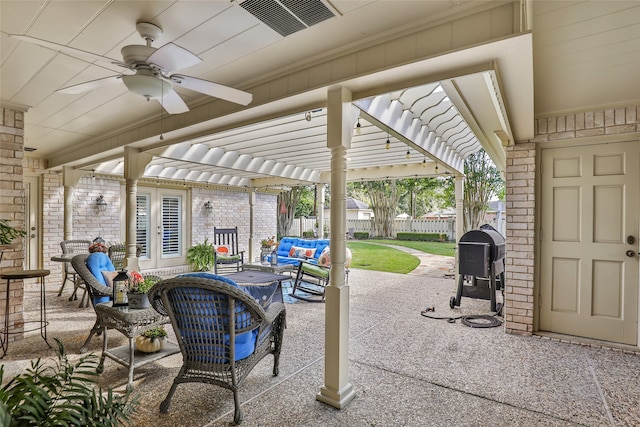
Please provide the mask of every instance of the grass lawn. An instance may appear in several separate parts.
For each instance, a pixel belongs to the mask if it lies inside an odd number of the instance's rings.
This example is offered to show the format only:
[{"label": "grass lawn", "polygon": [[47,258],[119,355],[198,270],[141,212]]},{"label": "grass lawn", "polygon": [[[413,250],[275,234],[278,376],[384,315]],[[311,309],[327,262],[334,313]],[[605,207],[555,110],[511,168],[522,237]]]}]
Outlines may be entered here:
[{"label": "grass lawn", "polygon": [[455,243],[426,242],[416,241],[402,241],[386,239],[380,240],[348,241],[347,245],[351,250],[353,257],[351,267],[361,269],[405,274],[416,268],[420,262],[418,258],[405,252],[389,247],[381,246],[385,244],[407,247],[436,255],[455,256]]},{"label": "grass lawn", "polygon": [[416,268],[420,263],[419,259],[414,256],[396,249],[370,243],[349,241],[346,246],[352,251],[352,261],[351,268],[406,274]]},{"label": "grass lawn", "polygon": [[393,245],[407,247],[436,255],[451,256],[455,256],[455,250],[456,242],[447,242],[443,243],[439,242],[411,241],[405,241],[386,239],[376,240],[373,239],[365,241],[368,242]]}]

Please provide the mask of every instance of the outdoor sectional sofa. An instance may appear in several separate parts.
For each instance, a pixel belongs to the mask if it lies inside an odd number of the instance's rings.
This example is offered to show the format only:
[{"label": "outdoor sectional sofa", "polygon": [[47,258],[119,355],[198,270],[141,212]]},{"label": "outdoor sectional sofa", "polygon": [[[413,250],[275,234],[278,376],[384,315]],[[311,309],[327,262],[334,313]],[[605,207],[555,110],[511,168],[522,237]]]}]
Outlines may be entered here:
[{"label": "outdoor sectional sofa", "polygon": [[323,250],[329,246],[329,239],[305,239],[293,237],[283,237],[280,241],[277,248],[278,264],[291,264],[298,266],[300,260],[305,260],[316,265]]}]

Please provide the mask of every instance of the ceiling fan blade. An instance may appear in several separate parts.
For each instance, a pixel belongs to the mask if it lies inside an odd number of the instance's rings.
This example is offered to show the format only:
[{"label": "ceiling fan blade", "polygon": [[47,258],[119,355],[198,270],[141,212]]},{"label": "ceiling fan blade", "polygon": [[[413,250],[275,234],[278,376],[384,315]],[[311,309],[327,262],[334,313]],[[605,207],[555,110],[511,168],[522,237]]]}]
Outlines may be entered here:
[{"label": "ceiling fan blade", "polygon": [[93,53],[63,45],[29,36],[24,35],[10,34],[9,37],[25,42],[38,45],[61,53],[65,53],[80,59],[95,61],[106,62],[126,68],[130,68],[130,66],[122,61],[99,55]]},{"label": "ceiling fan blade", "polygon": [[164,109],[170,114],[178,114],[183,113],[189,111],[189,108],[176,91],[172,89],[170,89],[163,95],[162,99],[157,99],[161,103]]},{"label": "ceiling fan blade", "polygon": [[158,49],[148,57],[147,62],[160,66],[167,74],[175,70],[182,69],[201,63],[202,59],[186,49],[172,43],[168,43]]},{"label": "ceiling fan blade", "polygon": [[114,85],[122,82],[122,76],[117,75],[85,82],[79,84],[66,87],[59,89],[56,92],[67,94],[78,94],[90,91],[91,90]]},{"label": "ceiling fan blade", "polygon": [[188,76],[174,74],[170,76],[171,82],[191,90],[246,106],[252,101],[252,94],[234,88],[209,81]]}]

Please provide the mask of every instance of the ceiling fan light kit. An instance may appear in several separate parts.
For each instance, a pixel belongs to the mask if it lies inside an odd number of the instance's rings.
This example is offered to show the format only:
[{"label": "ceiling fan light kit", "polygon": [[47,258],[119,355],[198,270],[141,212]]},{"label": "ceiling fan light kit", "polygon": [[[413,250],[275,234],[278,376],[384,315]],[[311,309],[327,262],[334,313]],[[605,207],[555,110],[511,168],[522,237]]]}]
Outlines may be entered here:
[{"label": "ceiling fan light kit", "polygon": [[147,100],[154,99],[162,101],[163,98],[168,95],[168,94],[171,89],[171,84],[156,76],[140,72],[134,75],[126,75],[122,77],[122,81],[130,91],[146,98]]},{"label": "ceiling fan light kit", "polygon": [[105,62],[117,65],[136,73],[134,74],[121,74],[62,88],[58,92],[69,94],[78,94],[93,90],[122,81],[130,92],[142,96],[148,100],[154,99],[159,101],[164,109],[170,114],[177,114],[189,111],[188,106],[174,89],[174,85],[206,95],[247,106],[252,100],[252,94],[214,82],[185,75],[171,74],[174,70],[187,68],[202,62],[201,58],[188,50],[173,43],[168,43],[157,49],[150,45],[162,36],[162,29],[154,24],[146,22],[136,23],[136,28],[141,37],[146,41],[146,45],[128,45],[121,48],[122,61],[106,57],[67,46],[25,35],[9,35],[17,40],[38,45],[85,60]]}]

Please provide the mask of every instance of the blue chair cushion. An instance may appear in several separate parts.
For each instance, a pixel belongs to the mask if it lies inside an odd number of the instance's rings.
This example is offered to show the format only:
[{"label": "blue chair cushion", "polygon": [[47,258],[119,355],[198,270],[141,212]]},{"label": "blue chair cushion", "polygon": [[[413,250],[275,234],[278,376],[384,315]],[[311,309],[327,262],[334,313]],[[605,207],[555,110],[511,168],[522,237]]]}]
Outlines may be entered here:
[{"label": "blue chair cushion", "polygon": [[[98,282],[105,286],[109,286],[105,280],[102,271],[115,271],[115,268],[108,255],[102,252],[95,252],[88,255],[86,262],[87,267]],[[112,299],[108,296],[99,296],[93,298],[93,304],[95,305],[108,302]]]},{"label": "blue chair cushion", "polygon": [[[235,338],[235,355],[234,359],[238,361],[250,356],[254,352],[258,333],[258,327],[253,330],[238,334]],[[177,277],[193,277],[217,280],[228,284],[234,287],[241,289],[239,285],[226,277],[206,272],[196,272],[183,274]],[[242,328],[248,326],[244,322],[249,322],[248,314],[237,319],[236,328]],[[189,333],[181,332],[183,340],[193,340],[198,338]],[[244,310],[244,304],[238,302],[235,312],[240,312]],[[206,330],[214,330],[220,326],[207,323]],[[224,334],[224,345],[229,347],[229,334]],[[219,363],[224,360],[221,358],[215,358],[209,362]],[[217,301],[211,300],[211,307],[215,306]],[[216,354],[220,353],[224,354],[222,347]],[[202,314],[206,317],[206,310]]]}]

